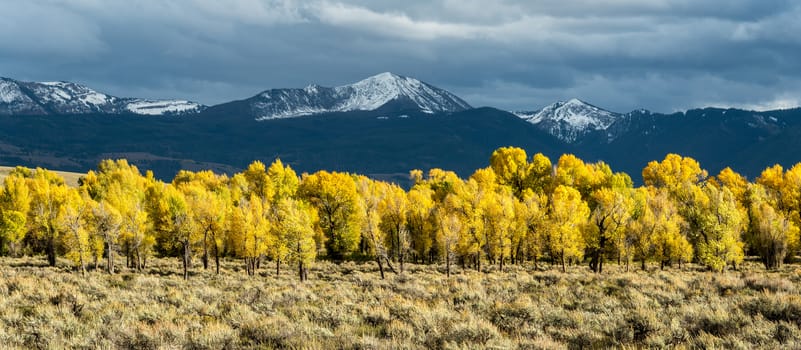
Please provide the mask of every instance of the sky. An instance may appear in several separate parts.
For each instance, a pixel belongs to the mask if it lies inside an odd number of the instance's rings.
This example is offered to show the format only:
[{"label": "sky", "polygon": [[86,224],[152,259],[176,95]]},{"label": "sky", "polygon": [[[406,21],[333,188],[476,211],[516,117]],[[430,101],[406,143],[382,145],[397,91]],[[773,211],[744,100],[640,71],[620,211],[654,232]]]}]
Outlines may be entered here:
[{"label": "sky", "polygon": [[787,0],[427,0],[225,0],[18,0],[0,0],[0,75],[26,81],[75,81],[116,96],[189,99],[209,105],[249,97],[269,88],[302,87],[312,83],[327,86],[344,85],[386,71],[418,79],[453,92],[474,106],[491,106],[508,110],[534,110],[558,100],[577,98],[619,113],[641,108],[668,113],[703,106],[736,107],[762,110],[800,106],[801,98],[801,1]]}]

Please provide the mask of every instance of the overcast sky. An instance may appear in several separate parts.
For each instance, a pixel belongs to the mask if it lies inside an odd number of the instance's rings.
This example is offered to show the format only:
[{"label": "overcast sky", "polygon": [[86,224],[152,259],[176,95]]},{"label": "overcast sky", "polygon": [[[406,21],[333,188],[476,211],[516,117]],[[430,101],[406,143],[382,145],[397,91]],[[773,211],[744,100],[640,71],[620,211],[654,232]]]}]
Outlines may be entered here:
[{"label": "overcast sky", "polygon": [[530,0],[510,1],[470,0],[309,0],[187,0],[183,1],[103,0],[0,0],[0,76],[32,81],[65,80],[83,83],[103,92],[119,96],[189,99],[208,104],[246,98],[268,88],[301,87],[313,83],[328,86],[347,84],[384,71],[414,77],[451,91],[475,106],[491,106],[512,110],[532,110],[556,101],[575,97],[614,111],[625,112],[639,108],[665,112],[712,105],[765,109],[799,106],[801,94],[801,1],[785,0]]}]

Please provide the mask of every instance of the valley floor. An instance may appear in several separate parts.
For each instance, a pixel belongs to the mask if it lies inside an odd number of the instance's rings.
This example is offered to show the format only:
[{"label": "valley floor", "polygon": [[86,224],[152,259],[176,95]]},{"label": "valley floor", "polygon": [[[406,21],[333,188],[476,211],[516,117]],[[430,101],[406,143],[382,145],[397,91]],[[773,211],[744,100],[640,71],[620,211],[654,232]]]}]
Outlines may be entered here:
[{"label": "valley floor", "polygon": [[238,261],[225,261],[220,276],[196,267],[191,278],[183,281],[178,259],[157,259],[142,273],[125,271],[112,276],[92,270],[85,277],[69,269],[65,260],[56,268],[45,267],[44,258],[0,258],[0,342],[4,348],[219,349],[229,348],[356,349],[490,348],[507,349],[685,347],[744,349],[748,348],[801,348],[801,268],[793,264],[778,272],[765,272],[759,264],[747,263],[742,270],[715,274],[693,268],[626,272],[612,263],[602,275],[594,275],[584,266],[571,268],[566,274],[545,265],[545,271],[513,266],[504,271],[479,272],[456,269],[456,274],[446,279],[441,267],[410,265],[403,275],[388,274],[382,281],[374,264],[317,262],[305,283],[298,281],[293,269],[285,265],[278,277],[273,264],[266,265],[253,277],[248,277]]}]

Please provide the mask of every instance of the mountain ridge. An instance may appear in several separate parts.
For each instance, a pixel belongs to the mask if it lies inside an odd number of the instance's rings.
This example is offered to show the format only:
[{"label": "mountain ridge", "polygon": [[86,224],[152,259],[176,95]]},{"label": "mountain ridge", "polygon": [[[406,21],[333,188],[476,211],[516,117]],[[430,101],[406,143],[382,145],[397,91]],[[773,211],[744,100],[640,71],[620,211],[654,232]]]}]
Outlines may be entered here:
[{"label": "mountain ridge", "polygon": [[[415,79],[384,73],[353,84],[332,88],[312,85],[297,89],[271,89],[249,98],[182,113],[190,118],[142,118],[142,114],[171,115],[161,111],[174,105],[151,100],[119,98],[66,82],[42,83],[29,87],[9,79],[0,80],[0,163],[52,167],[83,172],[107,157],[127,157],[144,169],[154,169],[158,175],[169,179],[177,169],[213,168],[225,172],[243,168],[252,160],[272,161],[277,156],[300,171],[337,170],[402,178],[410,169],[434,167],[456,169],[461,176],[483,164],[497,146],[519,146],[531,153],[544,153],[553,157],[569,152],[589,161],[605,161],[617,171],[624,171],[636,177],[648,161],[661,159],[668,153],[677,153],[695,158],[712,173],[728,165],[748,176],[756,176],[767,165],[778,163],[788,165],[801,159],[794,150],[801,148],[801,109],[766,111],[706,108],[663,114],[640,109],[624,114],[611,112],[577,99],[557,102],[535,112],[514,114],[490,107],[473,108],[453,94]],[[298,96],[284,112],[298,112],[297,106],[310,107],[299,117],[259,118],[252,106],[269,94],[272,100],[280,100],[281,92]],[[433,91],[442,101],[425,94],[408,94],[408,87],[421,88],[415,92]],[[305,103],[315,97],[332,97],[328,102]],[[131,113],[127,107],[138,109],[140,114]]]},{"label": "mountain ridge", "polygon": [[198,113],[207,108],[201,104],[184,100],[160,100],[136,98],[121,98],[96,91],[84,85],[71,82],[60,81],[52,82],[24,82],[9,78],[0,77],[0,115],[75,115],[96,113],[115,114],[160,115],[177,115]]}]

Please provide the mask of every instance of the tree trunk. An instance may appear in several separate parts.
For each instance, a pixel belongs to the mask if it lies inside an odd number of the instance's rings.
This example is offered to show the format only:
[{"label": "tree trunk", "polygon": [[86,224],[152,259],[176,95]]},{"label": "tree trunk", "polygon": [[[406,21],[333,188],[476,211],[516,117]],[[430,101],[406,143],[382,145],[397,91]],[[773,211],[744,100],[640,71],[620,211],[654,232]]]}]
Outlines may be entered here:
[{"label": "tree trunk", "polygon": [[207,243],[208,230],[204,230],[203,246],[203,250],[204,248],[202,260],[204,270],[208,270],[208,261],[209,263],[208,254],[208,241]]},{"label": "tree trunk", "polygon": [[216,241],[215,239],[214,250],[215,258],[216,274],[219,275],[220,268],[220,264],[219,249],[216,243]]},{"label": "tree trunk", "polygon": [[298,263],[299,271],[298,269],[299,275],[299,277],[300,281],[304,281],[304,269],[302,260],[299,260]]},{"label": "tree trunk", "polygon": [[46,248],[46,253],[49,266],[53,267],[56,266],[56,260],[55,243],[53,238],[49,238],[47,239]]},{"label": "tree trunk", "polygon": [[446,275],[449,279],[450,275],[450,255],[448,252],[446,255]]},{"label": "tree trunk", "polygon": [[185,241],[184,244],[184,257],[183,261],[184,273],[184,280],[188,280],[189,275],[188,274],[188,270],[190,251],[189,242]]},{"label": "tree trunk", "polygon": [[380,255],[376,257],[376,261],[378,265],[380,273],[380,276],[382,280],[385,279],[384,271]]},{"label": "tree trunk", "polygon": [[399,253],[399,257],[400,269],[401,275],[404,271],[404,255],[401,251],[401,253]]},{"label": "tree trunk", "polygon": [[646,260],[647,259],[643,258],[641,260],[641,268],[644,272],[646,269]]},{"label": "tree trunk", "polygon": [[276,276],[279,276],[280,274],[280,263],[281,265],[280,259],[276,259]]},{"label": "tree trunk", "polygon": [[561,260],[562,272],[565,273],[566,271],[566,265],[565,261],[564,252],[562,252],[560,259]]},{"label": "tree trunk", "polygon": [[389,257],[384,257],[385,261],[387,264],[387,268],[388,266],[389,270],[396,274],[398,274],[398,273],[392,265],[390,260]]},{"label": "tree trunk", "polygon": [[114,274],[113,254],[111,241],[107,239],[107,272],[110,274]]},{"label": "tree trunk", "polygon": [[86,263],[84,259],[84,255],[83,250],[82,248],[79,252],[79,260],[81,267],[81,272],[82,276],[85,276],[86,274]]},{"label": "tree trunk", "polygon": [[134,252],[135,263],[135,267],[137,271],[138,272],[142,270],[142,266],[141,255],[139,249],[139,247],[137,247]]}]

